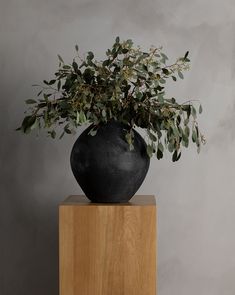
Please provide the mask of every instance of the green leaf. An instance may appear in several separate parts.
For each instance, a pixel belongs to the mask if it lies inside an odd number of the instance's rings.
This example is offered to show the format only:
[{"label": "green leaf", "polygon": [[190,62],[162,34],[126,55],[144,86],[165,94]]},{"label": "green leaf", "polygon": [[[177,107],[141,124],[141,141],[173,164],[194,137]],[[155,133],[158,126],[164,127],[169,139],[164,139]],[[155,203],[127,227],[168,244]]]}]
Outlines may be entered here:
[{"label": "green leaf", "polygon": [[167,59],[168,61],[168,57],[163,53],[160,53],[162,58],[162,61],[164,64]]},{"label": "green leaf", "polygon": [[181,71],[178,71],[178,74],[179,78],[184,79],[184,77]]},{"label": "green leaf", "polygon": [[168,70],[165,68],[162,69],[162,70],[165,75],[169,75],[169,70]]},{"label": "green leaf", "polygon": [[181,156],[181,152],[180,152],[177,157],[177,161],[176,159],[177,162],[179,160]]},{"label": "green leaf", "polygon": [[43,96],[46,102],[50,101],[48,100],[49,96],[48,95],[44,93]]},{"label": "green leaf", "polygon": [[138,103],[135,103],[134,106],[134,110],[137,111],[138,109]]},{"label": "green leaf", "polygon": [[130,48],[133,44],[133,43],[132,39],[128,39],[127,41],[126,39],[126,43]]},{"label": "green leaf", "polygon": [[202,105],[200,105],[199,108],[199,114],[201,114],[203,110],[202,107]]},{"label": "green leaf", "polygon": [[196,110],[194,106],[191,106],[191,112],[194,119],[196,119],[197,115],[197,114]]},{"label": "green leaf", "polygon": [[123,54],[125,54],[129,52],[129,49],[125,48],[123,48],[122,51]]},{"label": "green leaf", "polygon": [[187,148],[189,144],[189,141],[187,137],[184,136],[186,135],[183,136],[182,145]]},{"label": "green leaf", "polygon": [[162,78],[159,80],[160,83],[165,84],[166,82],[166,80]]},{"label": "green leaf", "polygon": [[73,129],[71,129],[71,134],[75,135],[76,133],[77,132]]},{"label": "green leaf", "polygon": [[82,111],[80,111],[80,121],[81,123],[85,123],[86,121],[86,117],[84,112]]},{"label": "green leaf", "polygon": [[127,132],[125,135],[126,140],[129,145],[133,144],[132,143],[132,137],[130,132]]},{"label": "green leaf", "polygon": [[106,117],[106,110],[104,108],[102,111],[102,116],[105,117]]},{"label": "green leaf", "polygon": [[197,131],[196,133],[195,128],[192,133],[192,141],[195,142],[197,141]]},{"label": "green leaf", "polygon": [[95,136],[97,133],[97,129],[93,128],[89,131],[89,133],[88,134],[92,136]]},{"label": "green leaf", "polygon": [[42,90],[38,92],[37,96],[40,96],[42,92]]},{"label": "green leaf", "polygon": [[181,122],[181,116],[179,115],[177,115],[176,119],[176,123],[178,128],[181,129],[181,127],[179,126]]},{"label": "green leaf", "polygon": [[173,152],[175,147],[174,148],[174,143],[173,142],[169,142],[168,146],[168,150],[171,154]]},{"label": "green leaf", "polygon": [[39,121],[38,120],[36,116],[34,123],[31,125],[30,129],[32,130],[37,128],[38,126]]},{"label": "green leaf", "polygon": [[140,101],[142,98],[143,97],[143,93],[141,92],[137,92],[136,94],[136,98]]},{"label": "green leaf", "polygon": [[177,150],[175,150],[172,156],[172,160],[174,163],[177,159]]},{"label": "green leaf", "polygon": [[133,143],[133,133],[131,129],[130,131],[125,134],[125,138],[127,142],[129,145],[129,147],[130,151],[134,150],[134,147],[132,141]]},{"label": "green leaf", "polygon": [[185,135],[188,137],[189,137],[190,133],[190,129],[187,125],[184,130]]},{"label": "green leaf", "polygon": [[75,72],[78,70],[78,65],[74,60],[72,64],[72,65]]},{"label": "green leaf", "polygon": [[184,124],[185,126],[189,124],[189,118],[187,118],[184,120]]},{"label": "green leaf", "polygon": [[163,158],[163,152],[159,149],[158,148],[157,153],[156,155],[158,160],[161,160],[159,159]]},{"label": "green leaf", "polygon": [[187,107],[187,109],[186,109],[188,120],[191,114],[191,106],[189,105],[185,107]]},{"label": "green leaf", "polygon": [[57,90],[59,91],[61,87],[61,80],[59,80],[57,84]]},{"label": "green leaf", "polygon": [[65,133],[70,134],[72,133],[70,129],[68,128],[66,128],[64,129]]},{"label": "green leaf", "polygon": [[77,110],[76,117],[76,123],[79,124],[80,116],[79,112]]},{"label": "green leaf", "polygon": [[26,116],[23,121],[22,124],[22,131],[27,134],[28,133],[32,130],[31,127],[32,129],[32,125],[34,129],[35,124],[34,126],[36,120],[36,116]]},{"label": "green leaf", "polygon": [[189,52],[190,51],[187,51],[184,56],[184,59],[187,59]]},{"label": "green leaf", "polygon": [[152,157],[153,153],[153,149],[152,145],[149,145],[148,143],[147,148],[147,153],[150,159]]},{"label": "green leaf", "polygon": [[176,99],[173,97],[172,96],[171,101],[174,105],[176,103]]},{"label": "green leaf", "polygon": [[158,150],[160,150],[163,154],[164,148],[161,142],[159,142],[158,145]]},{"label": "green leaf", "polygon": [[174,134],[177,138],[179,136],[179,132],[177,127],[173,125],[172,128]]},{"label": "green leaf", "polygon": [[177,81],[177,78],[175,76],[171,76],[173,80],[173,81]]},{"label": "green leaf", "polygon": [[47,85],[49,85],[49,82],[45,80],[43,80],[43,83]]},{"label": "green leaf", "polygon": [[26,104],[33,104],[37,103],[37,101],[33,99],[27,99],[26,102]]},{"label": "green leaf", "polygon": [[110,60],[108,59],[109,60],[104,60],[102,64],[103,67],[108,66],[110,64]]},{"label": "green leaf", "polygon": [[86,67],[88,66],[86,62],[85,61],[83,62],[82,63],[79,67],[79,68]]},{"label": "green leaf", "polygon": [[164,98],[163,94],[160,93],[157,97],[159,98],[157,98],[160,103],[164,103]]},{"label": "green leaf", "polygon": [[89,51],[88,54],[87,58],[90,60],[91,60],[95,57],[94,56],[93,52]]},{"label": "green leaf", "polygon": [[65,124],[67,125],[64,127],[64,132],[68,134],[71,134],[72,133],[70,129],[69,128],[69,124]]},{"label": "green leaf", "polygon": [[65,65],[64,64],[63,69],[71,69],[71,66],[67,65]]},{"label": "green leaf", "polygon": [[53,139],[55,139],[56,136],[56,132],[57,131],[53,130],[48,132]]},{"label": "green leaf", "polygon": [[155,141],[157,141],[157,137],[152,133],[149,131],[148,132],[148,133],[150,140]]},{"label": "green leaf", "polygon": [[179,160],[181,156],[181,151],[178,155],[178,151],[176,149],[172,156],[172,161],[175,162]]},{"label": "green leaf", "polygon": [[63,63],[64,63],[64,62],[61,56],[59,54],[57,55],[60,62]]},{"label": "green leaf", "polygon": [[64,137],[65,131],[63,131],[60,136],[59,139],[62,139],[63,135]]},{"label": "green leaf", "polygon": [[201,145],[198,145],[197,150],[198,155],[199,154],[201,149]]},{"label": "green leaf", "polygon": [[52,85],[57,81],[53,79],[54,80],[50,80],[48,84],[51,85]]}]

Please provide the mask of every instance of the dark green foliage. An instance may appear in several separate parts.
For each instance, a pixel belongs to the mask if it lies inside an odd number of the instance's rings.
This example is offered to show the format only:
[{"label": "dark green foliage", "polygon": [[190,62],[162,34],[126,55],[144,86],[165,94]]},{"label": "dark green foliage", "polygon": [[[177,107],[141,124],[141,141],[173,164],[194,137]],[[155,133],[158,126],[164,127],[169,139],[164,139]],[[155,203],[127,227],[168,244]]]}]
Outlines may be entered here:
[{"label": "dark green foliage", "polygon": [[[140,47],[135,47],[130,39],[121,42],[118,36],[112,47],[106,51],[106,59],[102,61],[96,61],[93,52],[89,51],[84,59],[80,57],[78,45],[74,46],[77,55],[70,64],[65,64],[63,58],[58,54],[59,67],[52,80],[43,80],[43,84],[35,99],[29,99],[25,101],[29,106],[29,113],[24,119],[20,128],[25,134],[36,128],[48,128],[48,133],[52,138],[56,138],[55,126],[62,126],[63,129],[58,138],[62,138],[65,133],[74,134],[77,127],[85,123],[93,123],[94,127],[89,134],[94,137],[100,124],[113,120],[117,120],[130,126],[126,134],[126,139],[133,150],[133,128],[138,126],[147,130],[147,151],[150,158],[154,153],[160,160],[167,149],[172,155],[172,160],[177,161],[181,155],[181,146],[188,147],[190,138],[196,144],[198,152],[204,139],[198,129],[196,108],[189,102],[181,104],[176,102],[176,98],[167,98],[165,91],[165,85],[169,78],[176,82],[178,77],[184,79],[182,71],[189,69],[188,51],[183,57],[177,59],[175,63],[167,65],[168,57],[162,52],[162,48],[151,47],[148,52],[141,51]],[[203,111],[200,105],[198,113]]]}]

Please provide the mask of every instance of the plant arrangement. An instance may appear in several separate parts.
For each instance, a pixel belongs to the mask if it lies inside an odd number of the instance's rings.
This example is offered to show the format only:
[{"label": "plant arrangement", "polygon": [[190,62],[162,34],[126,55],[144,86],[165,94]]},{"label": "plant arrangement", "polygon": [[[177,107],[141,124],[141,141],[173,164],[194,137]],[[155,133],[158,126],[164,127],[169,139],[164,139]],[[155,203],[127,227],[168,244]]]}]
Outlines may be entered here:
[{"label": "plant arrangement", "polygon": [[196,110],[192,102],[178,103],[174,97],[166,97],[165,86],[169,79],[174,82],[185,77],[182,72],[189,69],[189,62],[188,51],[184,56],[179,58],[172,64],[168,64],[168,58],[160,47],[151,46],[149,50],[143,52],[140,47],[134,45],[131,39],[122,41],[117,37],[112,47],[106,51],[106,58],[100,62],[95,59],[93,52],[89,51],[83,58],[80,53],[78,46],[75,46],[76,55],[71,64],[66,64],[59,54],[59,67],[52,79],[43,81],[43,85],[33,85],[40,88],[36,99],[29,99],[25,101],[29,106],[27,114],[18,130],[28,133],[34,129],[46,128],[53,139],[57,136],[58,130],[57,126],[62,126],[62,131],[58,138],[62,138],[65,133],[70,134],[75,133],[75,129],[82,124],[89,123],[93,126],[89,134],[94,137],[101,125],[113,120],[126,124],[127,128],[125,137],[131,151],[133,147],[133,128],[138,127],[145,129],[147,136],[147,152],[150,158],[154,153],[160,160],[167,149],[172,155],[172,161],[178,161],[181,155],[182,146],[187,148],[190,140],[196,145],[198,153],[205,140],[199,129],[197,121],[197,114],[203,112],[200,104]]}]

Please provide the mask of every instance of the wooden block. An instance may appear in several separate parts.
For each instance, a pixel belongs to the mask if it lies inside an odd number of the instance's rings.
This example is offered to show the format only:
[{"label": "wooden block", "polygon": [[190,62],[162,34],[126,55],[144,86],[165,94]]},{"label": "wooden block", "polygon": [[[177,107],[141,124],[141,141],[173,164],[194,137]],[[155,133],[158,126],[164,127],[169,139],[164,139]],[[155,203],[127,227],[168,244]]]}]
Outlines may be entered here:
[{"label": "wooden block", "polygon": [[156,295],[156,206],[154,196],[134,196],[129,203],[107,204],[90,203],[84,196],[71,196],[59,206],[59,245],[60,267],[60,295]]}]

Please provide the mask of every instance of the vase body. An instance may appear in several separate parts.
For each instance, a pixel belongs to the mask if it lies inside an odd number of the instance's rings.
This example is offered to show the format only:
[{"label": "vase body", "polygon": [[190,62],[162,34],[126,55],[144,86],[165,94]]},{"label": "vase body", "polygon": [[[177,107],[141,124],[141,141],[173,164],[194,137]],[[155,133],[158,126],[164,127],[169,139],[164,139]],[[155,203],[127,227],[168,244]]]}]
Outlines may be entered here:
[{"label": "vase body", "polygon": [[95,136],[91,136],[89,133],[93,126],[89,126],[77,139],[72,149],[70,160],[73,173],[78,183],[88,198],[93,202],[101,203],[128,202],[140,187],[148,171],[150,160],[146,151],[146,143],[139,133],[134,130],[134,141],[133,143],[134,149],[130,150],[129,145],[125,139],[125,135],[129,127],[116,121],[112,121],[99,127]]}]

